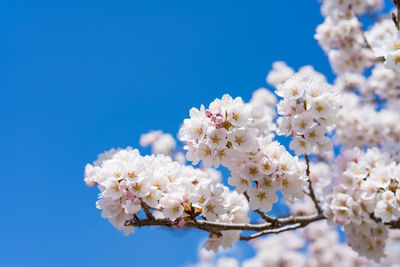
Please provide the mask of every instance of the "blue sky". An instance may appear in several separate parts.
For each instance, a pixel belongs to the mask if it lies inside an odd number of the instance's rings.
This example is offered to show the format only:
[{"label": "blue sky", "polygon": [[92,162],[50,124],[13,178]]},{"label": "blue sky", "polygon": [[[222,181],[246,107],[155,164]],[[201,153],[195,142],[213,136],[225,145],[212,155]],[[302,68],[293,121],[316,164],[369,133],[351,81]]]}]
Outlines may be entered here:
[{"label": "blue sky", "polygon": [[[103,1],[17,1],[1,1],[0,16],[0,115],[2,190],[0,197],[2,205],[0,225],[0,266],[132,266],[178,266],[196,260],[199,241],[206,236],[198,231],[185,232],[156,229],[138,229],[134,235],[125,237],[100,216],[100,211],[95,208],[97,189],[85,187],[82,179],[85,164],[94,161],[98,154],[113,147],[138,147],[139,135],[155,128],[175,134],[190,108],[206,104],[225,93],[249,99],[253,90],[266,85],[265,77],[273,61],[284,60],[296,68],[309,64],[332,78],[327,59],[313,38],[316,25],[322,22],[317,1]],[[244,258],[249,252],[243,251]]]}]

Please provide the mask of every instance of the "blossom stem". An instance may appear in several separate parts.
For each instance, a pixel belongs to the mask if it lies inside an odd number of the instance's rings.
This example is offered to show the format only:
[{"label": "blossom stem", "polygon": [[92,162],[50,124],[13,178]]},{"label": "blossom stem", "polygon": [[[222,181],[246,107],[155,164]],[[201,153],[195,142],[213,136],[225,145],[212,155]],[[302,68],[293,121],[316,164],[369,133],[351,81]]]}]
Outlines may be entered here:
[{"label": "blossom stem", "polygon": [[[360,24],[360,32],[364,42],[365,43],[365,47],[371,50],[372,52],[373,50],[365,35],[365,34],[361,20],[359,16],[357,16],[357,18]],[[376,61],[381,61],[383,62],[385,60],[384,57],[378,57],[377,56]]]},{"label": "blossom stem", "polygon": [[[260,215],[260,217],[264,219],[267,222],[271,223],[273,225],[279,225],[279,222],[277,218],[273,217],[270,216],[266,214],[258,209],[253,211]],[[246,197],[247,201],[250,201],[250,199],[246,191],[242,194]]]},{"label": "blossom stem", "polygon": [[393,0],[391,1],[395,4],[397,11],[397,17],[393,12],[392,16],[393,22],[394,22],[397,29],[400,30],[400,19],[399,21],[400,15],[400,0]]},{"label": "blossom stem", "polygon": [[318,201],[315,195],[312,184],[310,177],[310,162],[309,157],[306,153],[305,158],[307,167],[306,168],[306,175],[308,179],[309,185],[309,195],[314,203],[316,208],[318,212],[318,214],[322,214],[323,213]]},{"label": "blossom stem", "polygon": [[303,226],[299,222],[298,224],[290,225],[279,228],[274,229],[270,229],[259,232],[248,236],[240,236],[240,240],[242,240],[246,241],[254,239],[260,237],[264,235],[271,234],[277,234],[283,232],[297,229]]}]

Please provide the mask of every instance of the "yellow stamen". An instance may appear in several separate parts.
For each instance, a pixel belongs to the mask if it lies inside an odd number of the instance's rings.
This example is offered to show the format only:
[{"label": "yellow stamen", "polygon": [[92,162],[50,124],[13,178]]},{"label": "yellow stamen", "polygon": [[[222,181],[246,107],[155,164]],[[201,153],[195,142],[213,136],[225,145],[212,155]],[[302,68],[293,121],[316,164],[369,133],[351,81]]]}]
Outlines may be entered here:
[{"label": "yellow stamen", "polygon": [[244,141],[242,137],[237,136],[235,142],[236,140],[236,144],[237,142],[240,146],[242,142],[243,144],[243,140]]}]

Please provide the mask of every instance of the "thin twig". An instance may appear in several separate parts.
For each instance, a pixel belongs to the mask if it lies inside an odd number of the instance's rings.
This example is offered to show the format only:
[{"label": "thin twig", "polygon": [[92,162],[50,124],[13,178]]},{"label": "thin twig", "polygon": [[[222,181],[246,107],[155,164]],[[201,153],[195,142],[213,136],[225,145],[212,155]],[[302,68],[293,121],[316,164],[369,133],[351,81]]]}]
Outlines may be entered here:
[{"label": "thin twig", "polygon": [[[371,45],[370,44],[366,37],[363,27],[361,20],[359,16],[357,16],[358,22],[359,20],[360,27],[360,31],[365,44],[365,47],[369,49],[373,52],[374,52]],[[376,57],[376,61],[384,61],[384,57]]]},{"label": "thin twig", "polygon": [[313,189],[311,180],[310,175],[310,163],[308,155],[306,153],[305,158],[307,167],[306,170],[306,174],[308,179],[309,185],[309,194],[314,203],[316,208],[318,212],[318,214],[322,214],[322,210],[319,204],[319,202],[316,197]]},{"label": "thin twig", "polygon": [[[253,211],[260,215],[260,217],[261,217],[267,222],[269,222],[274,225],[279,225],[279,221],[276,219],[278,218],[272,217],[266,214],[258,209]],[[250,199],[247,193],[248,192],[244,192],[243,194],[246,198],[249,203]]]},{"label": "thin twig", "polygon": [[277,234],[283,232],[297,229],[303,226],[300,224],[299,223],[297,224],[286,226],[279,228],[266,230],[253,234],[249,236],[240,236],[240,240],[248,241],[268,234]]},{"label": "thin twig", "polygon": [[367,39],[365,35],[365,32],[364,32],[361,20],[359,16],[357,16],[358,22],[359,20],[360,27],[360,31],[363,39],[365,43],[366,48],[373,50],[372,49],[372,48]]},{"label": "thin twig", "polygon": [[400,19],[399,21],[400,17],[400,0],[393,0],[391,1],[395,4],[397,11],[397,17],[393,12],[392,15],[392,19],[395,24],[396,27],[399,31],[400,29]]},{"label": "thin twig", "polygon": [[293,230],[304,227],[313,222],[324,219],[326,218],[321,214],[317,214],[312,220],[305,220],[298,218],[297,220],[296,217],[290,217],[286,220],[292,222],[296,222],[297,223],[285,226],[284,226],[280,228],[270,229],[266,230],[253,234],[249,236],[240,236],[240,240],[245,240],[245,241],[249,240],[269,234],[276,234],[287,231]]},{"label": "thin twig", "polygon": [[320,220],[325,219],[327,218],[321,213],[319,214],[317,214],[305,216],[291,216],[284,218],[282,218],[278,219],[281,225],[285,225],[298,223],[302,223],[302,224]]}]

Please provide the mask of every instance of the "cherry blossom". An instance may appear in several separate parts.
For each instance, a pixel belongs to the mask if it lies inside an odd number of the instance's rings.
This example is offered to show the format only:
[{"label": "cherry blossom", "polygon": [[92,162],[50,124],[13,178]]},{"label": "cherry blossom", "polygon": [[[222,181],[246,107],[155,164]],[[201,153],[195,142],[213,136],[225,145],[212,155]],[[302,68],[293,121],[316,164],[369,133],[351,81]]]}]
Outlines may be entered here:
[{"label": "cherry blossom", "polygon": [[[335,77],[326,76],[307,65],[296,70],[283,61],[275,61],[265,80],[272,88],[261,87],[254,91],[249,101],[226,94],[208,104],[191,108],[179,129],[178,138],[182,146],[170,134],[157,130],[142,135],[139,142],[142,147],[151,146],[152,155],[141,155],[139,151],[130,147],[109,150],[99,155],[97,160],[85,167],[84,183],[91,187],[98,186],[99,196],[96,206],[115,228],[127,235],[135,232],[135,228],[149,226],[174,228],[180,230],[194,228],[208,233],[208,238],[203,242],[198,266],[332,266],[393,266],[399,262],[400,222],[400,62],[400,1],[393,1],[396,8],[392,14],[379,13],[383,5],[383,0],[322,0],[321,12],[324,20],[316,29],[314,37],[327,57]],[[218,256],[219,250],[232,247],[235,242],[253,240],[252,245],[256,252],[254,257],[240,261],[231,257]],[[364,16],[369,16],[373,23],[368,27],[364,25]],[[341,230],[345,236],[345,243],[340,240]],[[228,174],[224,181],[222,173]]]}]

